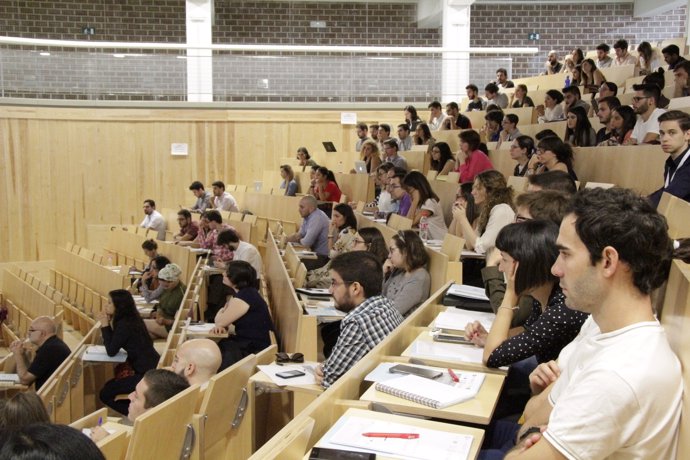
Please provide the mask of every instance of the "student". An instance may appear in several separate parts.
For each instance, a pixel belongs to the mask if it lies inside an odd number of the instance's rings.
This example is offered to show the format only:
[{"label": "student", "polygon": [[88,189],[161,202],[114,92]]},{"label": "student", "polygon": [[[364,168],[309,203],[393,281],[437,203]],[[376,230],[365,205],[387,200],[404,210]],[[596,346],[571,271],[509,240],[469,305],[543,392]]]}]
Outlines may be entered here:
[{"label": "student", "polygon": [[370,139],[368,136],[368,127],[366,123],[361,122],[356,124],[356,132],[358,139],[355,146],[355,151],[360,151],[362,146],[363,142]]},{"label": "student", "polygon": [[632,85],[635,92],[633,99],[633,107],[638,117],[636,124],[630,139],[630,143],[635,144],[657,143],[659,138],[659,116],[665,112],[665,110],[657,107],[658,102],[660,95],[660,90],[656,85],[648,84]]},{"label": "student", "polygon": [[167,226],[166,222],[162,215],[156,209],[155,201],[151,199],[145,199],[143,208],[145,216],[139,225],[140,227],[150,229],[157,231],[157,238],[162,241],[165,240],[165,234]]},{"label": "student", "polygon": [[403,178],[403,183],[412,199],[412,203],[409,211],[407,217],[413,221],[413,226],[418,227],[422,219],[425,218],[428,225],[429,235],[429,239],[442,240],[448,230],[445,221],[442,208],[438,197],[432,189],[426,177],[420,171],[411,171]]},{"label": "student", "polygon": [[360,229],[355,236],[352,249],[354,251],[365,251],[374,255],[383,266],[388,257],[388,251],[385,240],[380,231],[375,227],[366,227]]},{"label": "student", "polygon": [[605,144],[610,138],[614,136],[614,129],[612,125],[612,118],[613,110],[621,106],[620,100],[614,96],[609,96],[611,97],[600,98],[597,104],[596,114],[600,122],[604,126],[596,133],[596,145]]},{"label": "student", "polygon": [[[142,277],[136,280],[131,286],[135,289],[140,289],[141,284],[148,279],[149,280],[151,279],[149,274],[154,258],[158,257],[158,246],[157,242],[153,239],[148,239],[143,242],[141,246],[144,253],[148,259],[148,262],[145,266],[142,272]],[[137,267],[132,266],[129,271],[133,271],[137,270]]]},{"label": "student", "polygon": [[634,109],[629,106],[621,106],[612,110],[610,123],[612,128],[611,135],[608,140],[599,145],[611,146],[626,145],[630,144],[630,138],[637,120]]},{"label": "student", "polygon": [[567,172],[555,170],[557,171],[547,171],[540,174],[527,176],[529,181],[527,191],[529,192],[545,190],[556,190],[571,195],[575,194],[577,191],[577,185],[570,175]]},{"label": "student", "polygon": [[404,114],[405,122],[408,126],[411,132],[416,132],[417,126],[422,122],[418,115],[415,106],[409,105],[404,107]]},{"label": "student", "polygon": [[190,212],[203,214],[206,210],[211,207],[212,196],[211,192],[205,191],[203,183],[199,181],[194,181],[189,187],[189,189],[194,195],[197,199],[195,203],[189,210]]},{"label": "student", "polygon": [[[237,232],[233,229],[229,229],[219,233],[217,241],[219,245],[223,245],[234,254],[232,260],[242,260],[250,263],[257,273],[257,289],[263,269],[263,262],[260,253],[256,247],[250,243],[242,240]],[[220,268],[226,268],[227,264],[223,264]]]},{"label": "student", "polygon": [[182,273],[178,265],[171,263],[158,272],[158,278],[159,282],[163,287],[163,292],[160,297],[158,306],[149,319],[144,320],[146,327],[152,338],[166,338],[173,323],[176,312],[180,308],[186,287],[181,281],[180,277]]},{"label": "student", "polygon": [[306,147],[299,147],[297,150],[297,159],[299,164],[302,168],[302,172],[305,172],[308,167],[318,167],[318,165],[311,157]]},{"label": "student", "polygon": [[202,385],[202,389],[214,375],[216,375],[221,365],[222,359],[220,350],[215,342],[209,339],[191,339],[184,342],[177,347],[170,369],[177,374],[183,377],[192,385],[198,384]]},{"label": "student", "polygon": [[320,201],[328,201],[338,203],[340,200],[342,193],[338,186],[333,173],[325,167],[319,167],[315,175],[316,183],[314,189],[314,196]]},{"label": "student", "polygon": [[427,267],[430,260],[422,241],[417,233],[411,230],[404,230],[396,233],[391,240],[388,259],[383,267],[384,277],[382,295],[391,300],[400,314],[406,316],[413,312],[422,302],[428,298],[430,289],[430,277]]},{"label": "student", "polygon": [[401,168],[396,167],[388,172],[389,181],[388,188],[392,197],[398,204],[398,209],[397,214],[406,217],[409,215],[412,203],[412,198],[407,192],[403,184],[403,178],[407,175],[407,171]]},{"label": "student", "polygon": [[14,430],[3,430],[0,436],[0,459],[31,459],[72,460],[77,458],[81,460],[105,460],[105,456],[91,439],[85,436],[80,431],[65,425],[59,425],[47,422],[28,425]]},{"label": "student", "polygon": [[460,183],[472,182],[478,174],[484,171],[493,169],[493,165],[487,155],[478,149],[481,142],[479,134],[473,130],[459,132],[460,146],[460,152],[458,155],[457,167],[455,171],[460,173]]},{"label": "student", "polygon": [[476,205],[481,206],[481,211],[475,226],[468,220],[465,208],[457,203],[453,207],[453,217],[456,223],[451,223],[451,227],[460,227],[467,248],[483,255],[487,250],[495,245],[495,240],[500,230],[505,226],[513,222],[515,217],[512,188],[507,185],[505,177],[499,172],[494,170],[490,170],[481,173],[475,179],[473,184],[472,193]]},{"label": "student", "polygon": [[541,174],[548,171],[560,171],[567,172],[576,182],[577,178],[572,165],[573,157],[572,148],[558,138],[554,137],[548,137],[541,140],[537,146],[537,155],[533,156],[529,162],[527,175],[536,174]]},{"label": "student", "polygon": [[522,135],[516,138],[512,143],[510,149],[510,155],[513,160],[517,162],[517,163],[513,171],[513,176],[522,177],[526,175],[528,163],[535,151],[534,142],[531,137]]},{"label": "student", "polygon": [[100,399],[104,404],[122,414],[127,416],[128,406],[128,401],[115,399],[118,395],[131,393],[147,371],[157,367],[160,357],[154,346],[146,327],[137,309],[132,295],[127,290],[118,289],[109,292],[108,304],[96,319],[101,323],[101,334],[106,351],[109,356],[114,356],[123,348],[127,353],[127,361],[115,366],[115,378],[108,381],[100,391]]},{"label": "student", "polygon": [[584,94],[593,93],[597,93],[602,84],[606,79],[602,72],[597,67],[593,59],[587,58],[582,62],[581,71],[582,86],[584,86]]},{"label": "student", "polygon": [[283,180],[280,185],[280,189],[284,189],[285,191],[284,196],[295,196],[297,191],[297,183],[294,178],[295,177],[293,169],[290,165],[285,164],[280,166],[280,175]]},{"label": "student", "polygon": [[358,251],[342,254],[332,261],[331,270],[331,285],[330,290],[337,309],[346,313],[341,323],[341,330],[336,344],[329,358],[316,368],[316,382],[326,388],[334,383],[392,331],[402,323],[403,319],[390,300],[381,295],[383,267],[373,254]]},{"label": "student", "polygon": [[511,142],[518,137],[522,135],[516,125],[519,123],[519,117],[514,114],[506,114],[502,122],[502,129],[499,135],[497,146],[498,149],[504,141]]},{"label": "student", "polygon": [[588,147],[596,145],[596,134],[589,120],[585,111],[582,107],[572,107],[567,111],[566,120],[566,129],[564,138],[566,142],[574,147]]},{"label": "student", "polygon": [[[472,194],[473,182],[467,182],[459,185],[453,206],[465,209],[466,218],[472,227],[476,227],[476,222],[479,215],[479,206],[475,205],[474,198]],[[453,218],[449,227],[449,233],[456,236],[462,237],[462,229],[457,218]]]},{"label": "student", "polygon": [[437,176],[444,176],[456,169],[456,163],[449,145],[445,142],[436,142],[431,149],[431,169],[437,171]]},{"label": "student", "polygon": [[381,156],[377,143],[372,140],[367,140],[362,143],[362,147],[360,153],[360,160],[364,161],[366,165],[366,170],[368,174],[376,170],[382,163]]},{"label": "student", "polygon": [[538,123],[543,123],[562,120],[564,117],[563,108],[561,104],[564,99],[563,94],[555,89],[551,89],[546,92],[544,99],[544,104],[536,107],[538,118]]},{"label": "student", "polygon": [[690,115],[680,111],[675,110],[664,113],[659,117],[661,142],[662,150],[669,155],[666,161],[664,169],[664,185],[648,197],[656,208],[664,191],[684,200],[690,202]]},{"label": "student", "polygon": [[235,199],[230,193],[225,190],[225,184],[221,181],[216,181],[212,183],[214,199],[212,203],[212,206],[215,210],[224,211],[238,212],[239,210],[237,203]]},{"label": "student", "polygon": [[270,331],[274,330],[268,306],[254,285],[257,275],[255,270],[249,263],[242,261],[233,261],[228,264],[222,281],[234,290],[235,294],[215,316],[213,332],[218,334],[226,333],[230,325],[234,325],[234,334],[217,342],[222,354],[221,371],[252,353],[257,353],[270,346]]},{"label": "student", "polygon": [[287,237],[286,242],[292,242],[299,243],[317,254],[317,259],[314,261],[309,261],[308,269],[319,268],[327,263],[329,250],[328,245],[328,230],[330,222],[329,218],[322,210],[318,209],[316,199],[312,196],[307,195],[301,198],[299,204],[299,212],[303,220],[301,225],[299,231]]},{"label": "student", "polygon": [[182,209],[177,212],[177,219],[180,229],[179,233],[175,234],[173,238],[174,244],[178,244],[183,241],[193,241],[197,237],[199,230],[199,225],[192,220],[191,212],[185,209]]},{"label": "student", "polygon": [[518,84],[513,95],[512,100],[511,107],[514,108],[530,107],[534,107],[535,105],[532,99],[527,95],[528,91],[526,84]]},{"label": "student", "polygon": [[164,290],[158,279],[158,275],[159,271],[169,264],[170,260],[164,256],[156,256],[151,262],[149,271],[144,273],[142,276],[139,291],[147,303],[150,303],[160,297]]},{"label": "student", "polygon": [[41,398],[33,391],[26,391],[17,393],[8,399],[4,399],[0,400],[0,431],[21,429],[25,426],[38,423],[50,423],[50,418]]},{"label": "student", "polygon": [[432,136],[430,128],[426,123],[419,123],[415,129],[414,142],[415,145],[427,145],[435,143],[435,139]]},{"label": "student", "polygon": [[329,252],[329,257],[333,258],[340,254],[346,246],[350,246],[355,234],[357,231],[357,220],[351,207],[347,204],[343,203],[339,203],[333,209],[329,230],[328,240]]}]

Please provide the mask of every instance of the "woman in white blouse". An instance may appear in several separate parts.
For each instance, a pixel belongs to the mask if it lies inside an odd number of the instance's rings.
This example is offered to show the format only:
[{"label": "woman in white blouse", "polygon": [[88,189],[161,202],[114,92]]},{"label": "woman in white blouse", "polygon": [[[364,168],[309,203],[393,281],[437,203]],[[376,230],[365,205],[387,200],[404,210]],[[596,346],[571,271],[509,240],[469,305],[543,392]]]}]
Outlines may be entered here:
[{"label": "woman in white blouse", "polygon": [[501,229],[515,220],[515,216],[512,187],[508,186],[505,177],[497,170],[488,170],[477,175],[473,184],[472,193],[476,205],[482,208],[475,227],[470,223],[462,204],[455,204],[452,211],[455,225],[460,227],[467,248],[483,255],[490,248],[494,247],[496,238]]},{"label": "woman in white blouse", "polygon": [[429,239],[442,240],[448,231],[439,198],[434,192],[425,176],[420,171],[411,171],[403,178],[403,185],[411,197],[412,201],[407,217],[413,221],[413,226],[417,227],[423,218],[425,218],[429,229]]},{"label": "woman in white blouse", "polygon": [[554,89],[547,91],[544,100],[544,104],[537,107],[538,118],[538,122],[541,123],[564,120],[565,119],[562,104],[564,98],[563,94],[557,90]]}]

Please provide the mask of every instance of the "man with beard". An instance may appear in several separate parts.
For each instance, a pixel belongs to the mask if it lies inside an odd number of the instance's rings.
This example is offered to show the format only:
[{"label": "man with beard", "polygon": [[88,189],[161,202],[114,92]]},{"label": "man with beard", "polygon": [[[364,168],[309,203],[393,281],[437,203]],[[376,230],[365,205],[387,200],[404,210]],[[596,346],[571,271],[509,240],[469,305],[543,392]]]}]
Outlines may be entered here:
[{"label": "man with beard", "polygon": [[190,385],[198,384],[205,385],[217,372],[221,364],[222,358],[220,350],[217,344],[209,339],[194,339],[185,341],[176,350],[170,370],[187,379]]},{"label": "man with beard", "polygon": [[659,135],[659,125],[658,118],[662,114],[666,111],[657,107],[657,103],[660,95],[660,90],[656,85],[646,84],[639,84],[632,86],[635,93],[633,100],[633,108],[638,117],[630,139],[632,144],[658,143]]},{"label": "man with beard", "polygon": [[611,125],[612,111],[621,105],[620,101],[616,96],[611,96],[599,100],[597,108],[596,114],[603,126],[597,133],[596,138],[596,146],[609,139],[613,134],[613,129]]},{"label": "man with beard", "polygon": [[338,339],[329,358],[316,368],[317,381],[326,389],[353,366],[401,323],[404,320],[391,301],[381,295],[383,272],[381,264],[373,254],[361,251],[343,253],[331,261],[330,271],[331,277],[331,292],[337,309],[348,314],[342,320]]}]

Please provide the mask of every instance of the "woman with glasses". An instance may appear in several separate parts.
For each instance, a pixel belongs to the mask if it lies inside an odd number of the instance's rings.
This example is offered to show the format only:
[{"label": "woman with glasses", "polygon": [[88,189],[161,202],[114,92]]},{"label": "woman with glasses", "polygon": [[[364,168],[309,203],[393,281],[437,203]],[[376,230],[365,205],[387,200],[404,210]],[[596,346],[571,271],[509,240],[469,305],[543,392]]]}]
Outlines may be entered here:
[{"label": "woman with glasses", "polygon": [[556,137],[546,137],[541,140],[537,147],[537,155],[533,156],[528,164],[528,170],[527,175],[538,174],[548,171],[560,171],[567,172],[574,181],[578,180],[573,167],[573,154],[571,146]]},{"label": "woman with glasses", "polygon": [[445,142],[436,142],[431,149],[431,169],[437,171],[437,176],[445,176],[456,168],[456,163],[449,145]]},{"label": "woman with glasses", "polygon": [[100,393],[100,400],[109,407],[125,415],[128,413],[129,400],[116,400],[117,395],[131,393],[147,371],[156,368],[160,357],[154,346],[145,324],[138,311],[134,300],[131,294],[124,289],[109,291],[108,305],[96,318],[101,323],[101,334],[106,351],[109,356],[114,356],[123,348],[127,353],[126,363],[118,364],[115,369],[115,378],[106,383]]},{"label": "woman with glasses", "polygon": [[149,319],[144,320],[146,327],[153,339],[162,338],[166,338],[173,323],[175,315],[180,307],[187,287],[181,282],[180,277],[182,272],[179,266],[171,262],[158,272],[158,280],[163,288],[163,292],[159,298],[159,303]]},{"label": "woman with glasses", "polygon": [[388,257],[388,251],[385,240],[379,230],[375,227],[360,228],[353,241],[352,251],[365,251],[373,254],[383,266]]},{"label": "woman with glasses", "polygon": [[412,220],[413,226],[418,227],[424,217],[428,225],[429,235],[429,239],[442,240],[448,230],[445,221],[439,198],[432,189],[426,177],[420,171],[411,171],[403,178],[403,185],[407,190],[412,199],[412,203],[408,212],[407,217]]},{"label": "woman with glasses", "polygon": [[522,177],[526,175],[528,163],[535,151],[534,142],[531,137],[522,135],[516,138],[511,145],[510,150],[510,157],[517,162],[513,172],[513,176]]},{"label": "woman with glasses", "polygon": [[401,315],[407,316],[429,297],[430,287],[430,276],[427,268],[429,257],[422,241],[416,232],[409,230],[400,231],[392,237],[388,259],[384,264],[384,278],[382,295],[391,300]]},{"label": "woman with glasses", "polygon": [[217,313],[214,320],[215,326],[212,332],[218,334],[223,334],[227,333],[229,326],[234,324],[234,334],[218,342],[222,355],[222,362],[219,372],[223,370],[252,353],[257,353],[271,345],[270,331],[274,330],[268,306],[256,288],[257,273],[250,263],[243,261],[235,260],[228,263],[223,278],[223,283],[234,290],[235,294]]},{"label": "woman with glasses", "polygon": [[499,171],[489,170],[478,175],[473,182],[472,191],[474,202],[481,210],[476,223],[469,222],[465,206],[457,202],[453,205],[453,221],[450,226],[459,232],[461,237],[465,239],[466,248],[483,255],[487,250],[495,245],[496,237],[501,229],[515,220],[515,214],[513,200],[513,189],[507,185],[506,179]]},{"label": "woman with glasses", "polygon": [[574,147],[588,147],[596,145],[596,133],[592,127],[588,118],[586,110],[582,107],[576,106],[577,107],[572,107],[567,111],[566,120],[567,125],[564,138],[566,142]]}]

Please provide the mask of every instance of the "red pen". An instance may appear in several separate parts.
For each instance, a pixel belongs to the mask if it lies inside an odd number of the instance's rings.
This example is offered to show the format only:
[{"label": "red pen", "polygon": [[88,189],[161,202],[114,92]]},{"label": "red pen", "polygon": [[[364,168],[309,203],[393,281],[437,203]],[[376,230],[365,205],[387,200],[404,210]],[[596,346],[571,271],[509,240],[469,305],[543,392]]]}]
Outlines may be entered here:
[{"label": "red pen", "polygon": [[459,383],[459,379],[458,377],[452,369],[448,368],[448,372],[452,380],[457,383],[458,381]]},{"label": "red pen", "polygon": [[361,434],[366,437],[377,438],[387,438],[408,439],[418,439],[420,434],[412,433],[390,433],[370,432],[365,433]]}]

